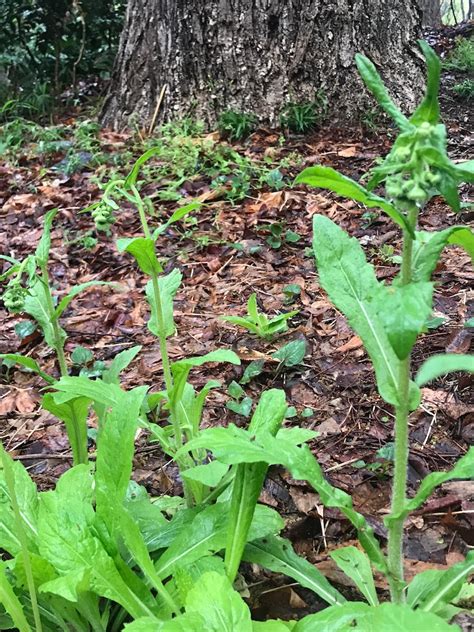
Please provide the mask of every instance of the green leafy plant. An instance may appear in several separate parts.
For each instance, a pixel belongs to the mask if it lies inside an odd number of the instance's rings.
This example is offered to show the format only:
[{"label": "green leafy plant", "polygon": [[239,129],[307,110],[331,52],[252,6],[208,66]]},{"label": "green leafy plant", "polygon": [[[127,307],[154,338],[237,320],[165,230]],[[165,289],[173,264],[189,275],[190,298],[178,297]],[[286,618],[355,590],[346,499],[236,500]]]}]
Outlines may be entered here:
[{"label": "green leafy plant", "polygon": [[[396,410],[394,471],[391,514],[386,520],[389,535],[386,571],[393,603],[404,603],[406,598],[403,570],[402,539],[404,522],[409,512],[425,500],[440,480],[447,480],[453,473],[429,475],[423,482],[415,499],[410,501],[406,497],[408,450],[408,419],[410,412],[418,407],[420,399],[419,388],[442,373],[454,370],[474,370],[473,356],[435,356],[427,360],[418,371],[414,383],[411,378],[411,351],[432,312],[433,283],[430,279],[442,250],[449,243],[461,244],[474,256],[474,236],[470,229],[458,225],[432,234],[417,230],[418,216],[433,195],[442,195],[455,212],[461,209],[457,189],[458,182],[474,180],[473,162],[453,164],[446,155],[446,135],[444,126],[439,123],[438,97],[440,62],[428,45],[419,42],[428,63],[428,84],[425,98],[409,119],[402,114],[391,100],[373,64],[365,57],[358,55],[356,59],[361,76],[382,107],[394,120],[401,132],[383,163],[374,168],[367,189],[327,167],[313,167],[301,172],[296,182],[329,189],[341,195],[384,210],[403,231],[404,242],[400,273],[391,286],[380,283],[357,241],[349,237],[328,218],[319,215],[314,218],[314,249],[321,283],[334,303],[345,315],[362,340],[374,366],[380,396]],[[472,449],[452,471],[465,472],[473,457]],[[386,200],[374,195],[371,189],[385,182]]]},{"label": "green leafy plant", "polygon": [[296,310],[283,314],[281,314],[271,319],[264,313],[258,310],[256,294],[254,292],[249,298],[247,304],[247,310],[248,314],[246,317],[232,316],[221,316],[222,320],[235,324],[264,339],[271,339],[275,336],[288,330],[288,326],[287,321],[299,312]]},{"label": "green leafy plant", "polygon": [[314,100],[310,102],[303,102],[299,103],[293,102],[289,102],[284,108],[280,116],[280,122],[282,126],[296,133],[305,133],[313,129],[323,121],[327,114],[327,99],[322,91],[318,91]]},{"label": "green leafy plant", "polygon": [[[98,281],[88,282],[75,286],[57,302],[48,271],[48,262],[51,243],[51,230],[53,221],[57,213],[57,208],[45,214],[43,234],[33,255],[30,255],[21,262],[9,257],[4,257],[11,265],[1,279],[9,279],[2,297],[5,307],[13,313],[26,313],[35,320],[42,332],[45,341],[56,355],[61,377],[68,375],[68,366],[64,347],[67,337],[65,330],[60,326],[60,319],[73,299],[83,291],[93,286],[112,284]],[[87,411],[79,400],[64,407],[51,406],[50,396],[46,394],[43,399],[43,406],[65,422],[67,432],[73,451],[75,463],[86,463],[88,459],[87,448],[87,432],[86,423]],[[50,385],[55,384],[55,378],[44,372],[32,358],[16,354],[1,354],[0,358],[16,363],[29,370],[37,373]]]},{"label": "green leafy plant", "polygon": [[474,68],[474,41],[470,38],[465,38],[461,37],[458,38],[454,47],[447,56],[443,63],[443,67],[448,70],[453,70],[463,72],[471,72]]},{"label": "green leafy plant", "polygon": [[231,140],[241,140],[249,136],[255,127],[256,122],[256,118],[254,115],[228,110],[220,115],[218,122],[218,128],[221,134]]},{"label": "green leafy plant", "polygon": [[474,80],[470,79],[466,79],[461,82],[457,83],[453,86],[453,92],[459,97],[468,100],[474,99]]},{"label": "green leafy plant", "polygon": [[290,244],[294,244],[299,242],[301,238],[299,234],[289,229],[284,230],[284,224],[281,222],[273,222],[267,226],[262,226],[263,230],[268,230],[270,233],[266,239],[267,244],[274,249],[279,249],[285,243]]}]

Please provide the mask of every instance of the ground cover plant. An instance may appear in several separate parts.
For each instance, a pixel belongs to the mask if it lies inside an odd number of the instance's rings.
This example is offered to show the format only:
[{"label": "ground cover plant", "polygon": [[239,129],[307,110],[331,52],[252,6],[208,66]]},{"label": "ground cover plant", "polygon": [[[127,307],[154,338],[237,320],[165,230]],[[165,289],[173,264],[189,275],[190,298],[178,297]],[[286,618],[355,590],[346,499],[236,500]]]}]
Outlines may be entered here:
[{"label": "ground cover plant", "polygon": [[[472,554],[446,571],[432,570],[417,575],[406,589],[400,569],[400,533],[406,513],[417,508],[437,485],[452,478],[467,478],[472,470],[472,450],[450,471],[431,474],[423,481],[414,498],[405,499],[407,404],[417,405],[418,386],[445,370],[472,370],[472,356],[457,355],[428,360],[416,374],[416,383],[408,383],[411,349],[431,314],[431,275],[443,246],[454,242],[472,251],[472,233],[462,225],[431,233],[418,232],[414,217],[443,182],[452,184],[442,192],[456,209],[458,182],[472,178],[471,165],[452,165],[445,153],[443,130],[437,120],[437,61],[426,47],[429,69],[428,96],[409,121],[395,109],[368,59],[357,60],[365,80],[403,129],[387,159],[374,170],[372,186],[386,180],[386,199],[330,169],[317,166],[303,172],[297,181],[332,190],[387,212],[403,230],[405,243],[401,277],[390,286],[377,281],[357,242],[348,238],[329,218],[315,215],[313,241],[321,284],[362,340],[373,362],[381,397],[397,408],[395,480],[399,492],[387,520],[390,536],[387,556],[369,520],[354,508],[350,496],[329,483],[307,444],[316,437],[312,430],[282,426],[288,412],[285,391],[273,388],[263,392],[246,430],[241,427],[200,429],[207,396],[219,386],[213,376],[220,362],[237,367],[241,358],[225,347],[203,355],[173,357],[176,299],[182,272],[163,256],[171,229],[201,213],[200,203],[185,204],[165,219],[158,215],[146,191],[147,169],[161,150],[151,147],[125,176],[105,181],[102,199],[89,210],[100,233],[110,231],[126,205],[138,220],[141,234],[117,239],[117,250],[133,259],[147,282],[143,289],[151,310],[147,325],[151,336],[156,336],[164,376],[156,384],[125,389],[119,373],[141,352],[135,345],[116,357],[100,377],[92,379],[66,368],[59,380],[45,374],[51,410],[79,409],[94,419],[98,428],[96,454],[82,453],[96,458],[91,464],[79,462],[61,477],[53,491],[38,491],[24,467],[2,451],[0,546],[9,554],[0,571],[0,592],[6,612],[1,624],[19,629],[134,630],[247,630],[380,629],[457,629],[447,623],[460,609],[458,601],[473,567]],[[284,523],[276,511],[258,502],[268,465],[283,465],[294,479],[306,480],[329,510],[339,510],[357,532],[362,549],[351,545],[330,552],[337,566],[353,580],[365,601],[348,600],[310,563],[297,555],[289,541],[279,535]],[[233,585],[242,560],[286,575],[318,596],[330,607],[296,621],[253,621],[248,607]],[[144,488],[130,481],[135,435],[143,428],[179,468],[184,495],[151,498]],[[14,280],[6,301],[16,310],[35,293],[32,289],[48,263],[51,215],[46,216],[44,236],[33,259],[11,262],[9,278]],[[271,338],[286,335],[288,313],[270,319],[251,295],[248,318],[243,320]],[[304,361],[305,343],[296,339],[275,351],[275,363],[292,367]],[[212,363],[211,377],[199,391],[188,381],[193,368]],[[393,603],[382,603],[370,566],[387,577]],[[28,369],[41,370],[31,359],[9,356],[5,360],[25,362]],[[60,357],[63,342],[53,337],[53,346]]]}]

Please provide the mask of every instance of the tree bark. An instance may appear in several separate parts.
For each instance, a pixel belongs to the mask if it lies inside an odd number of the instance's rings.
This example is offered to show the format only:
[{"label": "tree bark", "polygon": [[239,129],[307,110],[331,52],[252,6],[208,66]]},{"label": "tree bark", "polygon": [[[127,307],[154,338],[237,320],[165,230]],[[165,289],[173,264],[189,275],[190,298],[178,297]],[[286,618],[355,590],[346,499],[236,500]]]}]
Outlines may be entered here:
[{"label": "tree bark", "polygon": [[439,27],[441,24],[441,0],[420,0],[419,2],[422,13],[422,23],[424,27]]},{"label": "tree bark", "polygon": [[363,110],[374,105],[363,88],[354,63],[355,52],[364,52],[378,67],[395,99],[406,109],[412,108],[423,84],[423,67],[415,41],[421,27],[418,0],[129,0],[124,27],[114,68],[110,90],[103,107],[102,122],[119,129],[134,120],[142,124],[150,124],[162,87],[166,84],[166,93],[160,107],[159,120],[168,120],[191,115],[213,125],[221,112],[227,109],[255,113],[262,123],[276,123],[282,107],[288,101],[305,102],[314,100],[316,92],[324,94],[327,99],[332,122],[354,121]]}]

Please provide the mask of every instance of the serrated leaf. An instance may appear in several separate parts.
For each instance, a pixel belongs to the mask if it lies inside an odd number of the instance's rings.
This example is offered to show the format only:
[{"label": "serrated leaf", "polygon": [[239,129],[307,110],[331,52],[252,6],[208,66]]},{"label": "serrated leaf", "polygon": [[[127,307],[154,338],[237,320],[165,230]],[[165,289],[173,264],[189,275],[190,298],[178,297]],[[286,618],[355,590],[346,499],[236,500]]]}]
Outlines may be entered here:
[{"label": "serrated leaf", "polygon": [[[38,514],[38,499],[36,486],[23,465],[18,461],[12,461],[1,445],[0,450],[4,455],[0,461],[0,466],[4,458],[9,459],[13,475],[16,498],[31,552],[37,552],[37,540],[38,530],[37,526]],[[0,547],[13,556],[17,556],[21,551],[21,546],[10,494],[2,467],[0,474]]]},{"label": "serrated leaf", "polygon": [[141,271],[148,275],[159,275],[163,270],[162,266],[156,257],[155,248],[155,240],[148,238],[140,237],[138,238],[122,238],[117,240],[116,242],[119,252],[127,252],[133,256]]},{"label": "serrated leaf", "polygon": [[354,546],[348,546],[331,551],[330,555],[340,569],[351,579],[370,605],[375,606],[379,603],[369,560],[365,554]]},{"label": "serrated leaf", "polygon": [[300,173],[295,180],[295,184],[301,183],[316,187],[330,190],[343,197],[355,200],[363,204],[369,208],[380,208],[397,224],[403,229],[411,233],[413,232],[406,219],[395,206],[383,198],[372,193],[367,189],[353,180],[341,174],[330,167],[316,166],[307,168]]},{"label": "serrated leaf", "polygon": [[173,301],[175,297],[182,280],[182,273],[177,269],[173,269],[168,275],[159,277],[158,282],[161,300],[161,305],[163,317],[163,331],[160,331],[160,327],[158,319],[154,289],[153,288],[153,283],[150,279],[146,286],[146,294],[151,310],[151,316],[147,324],[150,331],[157,336],[163,336],[168,337],[174,334],[176,329],[173,316]]},{"label": "serrated leaf", "polygon": [[205,622],[206,629],[210,632],[252,632],[252,626],[249,608],[234,589],[227,578],[215,572],[204,573],[195,586],[188,594],[186,602],[186,614],[200,614]]},{"label": "serrated leaf", "polygon": [[281,573],[295,580],[302,586],[311,590],[330,605],[342,604],[347,600],[333,587],[319,570],[309,562],[296,554],[289,541],[277,536],[270,536],[247,544],[243,554],[243,561],[258,564],[262,567],[277,573]]},{"label": "serrated leaf", "polygon": [[[313,244],[321,284],[337,308],[343,312],[350,324],[362,340],[374,366],[379,391],[384,400],[393,405],[398,405],[398,386],[400,361],[393,350],[373,302],[380,290],[381,284],[377,281],[373,267],[367,261],[360,245],[356,239],[351,238],[334,223],[324,216],[315,216]],[[410,407],[413,411],[418,406],[420,397],[418,388],[413,383],[410,393]]]},{"label": "serrated leaf", "polygon": [[440,376],[453,372],[461,371],[470,373],[474,373],[474,355],[454,354],[438,354],[430,357],[422,364],[417,374],[415,379],[418,386],[422,386]]}]

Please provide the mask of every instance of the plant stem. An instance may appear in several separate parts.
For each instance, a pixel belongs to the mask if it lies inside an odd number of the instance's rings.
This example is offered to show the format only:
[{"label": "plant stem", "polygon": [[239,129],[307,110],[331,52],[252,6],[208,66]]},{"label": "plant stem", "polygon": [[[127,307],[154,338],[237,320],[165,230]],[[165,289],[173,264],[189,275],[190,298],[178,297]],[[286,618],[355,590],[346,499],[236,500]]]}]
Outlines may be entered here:
[{"label": "plant stem", "polygon": [[62,338],[51,292],[49,275],[46,263],[40,267],[42,280],[46,290],[45,292],[51,325],[53,330],[54,343],[54,347],[57,357],[59,365],[61,376],[66,376],[68,373],[66,360],[64,350],[64,342]]},{"label": "plant stem", "polygon": [[[406,494],[409,451],[409,431],[408,422],[410,410],[409,405],[409,398],[411,367],[411,354],[406,358],[400,361],[398,380],[398,404],[396,408],[395,426],[394,430],[395,440],[394,471],[392,489],[391,514],[396,515],[401,513],[405,504]],[[392,602],[401,603],[405,602],[403,540],[404,516],[391,522],[388,531],[388,563],[390,590]],[[413,239],[408,231],[404,231],[401,271],[401,286],[410,284],[412,277],[412,263]],[[409,209],[408,218],[410,226],[415,230],[418,214],[418,208],[414,205]]]}]

